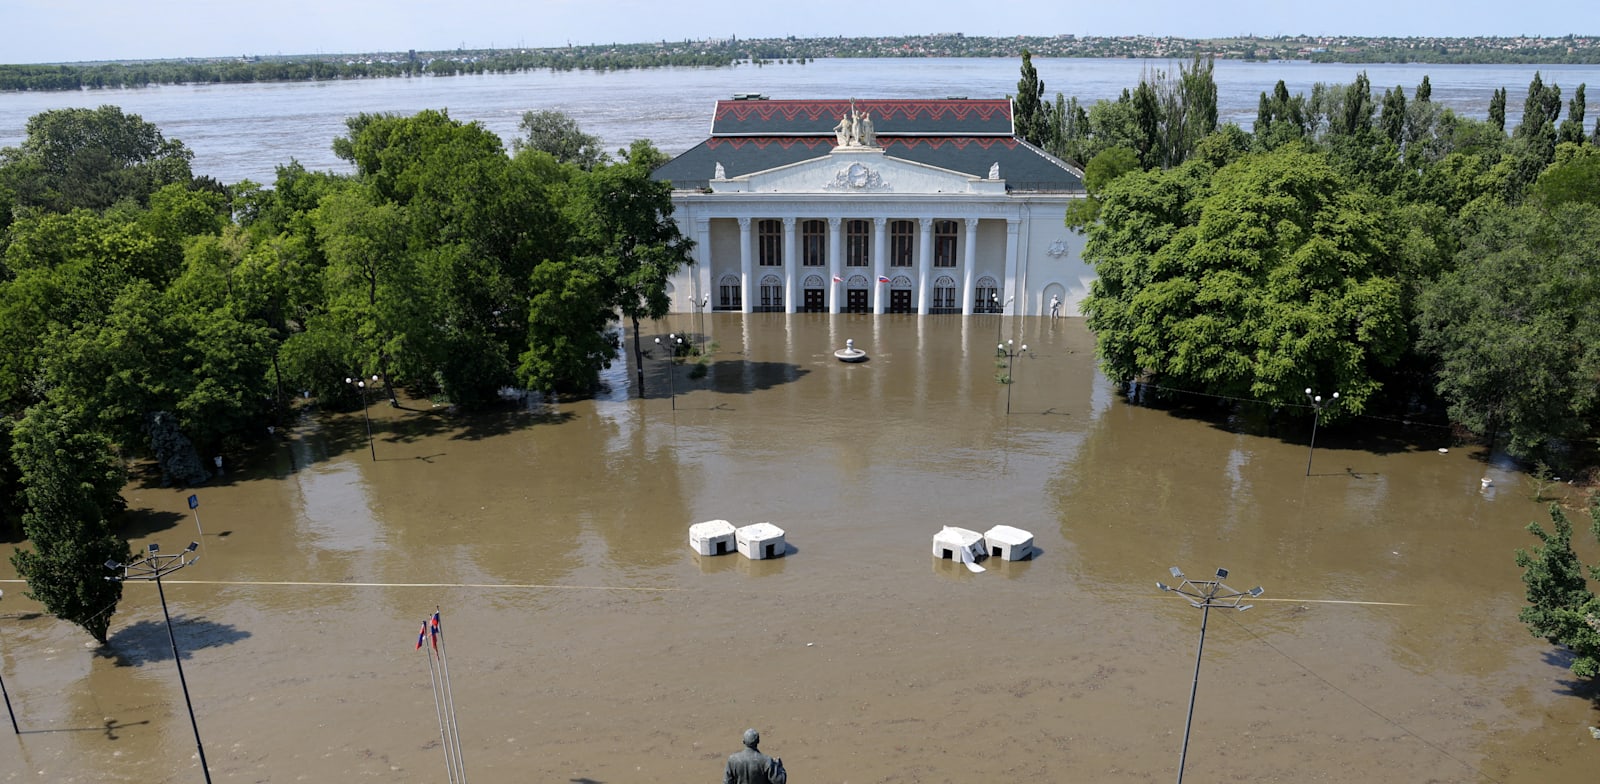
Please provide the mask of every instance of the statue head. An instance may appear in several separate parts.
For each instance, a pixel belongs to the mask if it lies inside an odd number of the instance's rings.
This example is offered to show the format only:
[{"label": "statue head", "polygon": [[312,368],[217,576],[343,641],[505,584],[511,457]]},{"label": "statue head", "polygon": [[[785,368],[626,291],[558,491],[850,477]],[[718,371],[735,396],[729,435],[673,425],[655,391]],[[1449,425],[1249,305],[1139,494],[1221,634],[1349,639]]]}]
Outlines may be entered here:
[{"label": "statue head", "polygon": [[747,747],[754,749],[757,747],[760,741],[760,736],[757,730],[752,728],[746,730],[743,734],[743,744]]}]

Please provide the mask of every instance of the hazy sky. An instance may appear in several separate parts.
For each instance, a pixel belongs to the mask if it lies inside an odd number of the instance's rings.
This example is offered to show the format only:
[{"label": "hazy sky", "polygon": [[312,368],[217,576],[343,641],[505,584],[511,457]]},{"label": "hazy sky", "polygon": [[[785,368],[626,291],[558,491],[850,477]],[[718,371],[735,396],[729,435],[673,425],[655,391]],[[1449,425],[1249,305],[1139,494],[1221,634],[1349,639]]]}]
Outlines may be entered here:
[{"label": "hazy sky", "polygon": [[1501,0],[1456,0],[1452,2],[1233,0],[1182,3],[1177,0],[1014,0],[991,7],[973,0],[752,2],[745,0],[219,0],[0,0],[0,63],[25,63],[270,54],[335,53],[584,44],[719,37],[848,36],[960,32],[972,35],[1110,35],[1143,34],[1206,37],[1246,34],[1463,35],[1600,35],[1600,4],[1590,0],[1543,0],[1509,4]]}]

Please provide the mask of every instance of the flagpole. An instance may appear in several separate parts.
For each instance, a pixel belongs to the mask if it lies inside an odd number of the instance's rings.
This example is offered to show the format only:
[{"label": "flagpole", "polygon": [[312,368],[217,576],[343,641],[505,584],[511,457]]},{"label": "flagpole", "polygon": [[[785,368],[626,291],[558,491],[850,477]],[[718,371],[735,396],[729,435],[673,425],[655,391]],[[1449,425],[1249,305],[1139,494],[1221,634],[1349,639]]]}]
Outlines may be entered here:
[{"label": "flagpole", "polygon": [[[441,735],[441,741],[446,755],[447,777],[449,784],[458,784],[450,752],[449,740],[446,731],[443,710],[440,699],[440,692],[433,662],[434,651],[430,650],[426,652],[430,681],[430,692],[434,699],[436,707],[436,718],[438,722]],[[428,624],[425,620],[422,626],[422,631],[419,635],[417,647],[421,648],[425,639],[428,635]]]},{"label": "flagpole", "polygon": [[439,608],[436,604],[436,611],[432,619],[435,638],[438,644],[438,652],[444,679],[444,686],[450,719],[450,729],[454,738],[456,758],[456,768],[461,777],[461,784],[466,784],[457,717],[453,699],[453,690],[450,680]]}]

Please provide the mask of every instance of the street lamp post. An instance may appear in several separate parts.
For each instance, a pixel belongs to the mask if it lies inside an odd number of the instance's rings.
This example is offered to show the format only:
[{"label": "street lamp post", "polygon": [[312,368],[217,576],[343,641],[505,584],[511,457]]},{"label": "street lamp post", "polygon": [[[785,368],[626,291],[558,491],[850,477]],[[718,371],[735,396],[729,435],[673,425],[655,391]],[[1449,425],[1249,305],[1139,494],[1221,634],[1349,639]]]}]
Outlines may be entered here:
[{"label": "street lamp post", "polygon": [[699,301],[698,306],[699,310],[698,343],[699,347],[698,352],[701,356],[705,355],[709,341],[706,335],[704,326],[705,312],[709,305],[709,294],[705,294]]},{"label": "street lamp post", "polygon": [[1013,341],[1009,340],[1002,344],[997,344],[997,354],[1007,358],[1006,373],[1004,380],[1007,388],[1006,409],[1007,416],[1011,413],[1011,389],[1014,381],[1013,366],[1016,358],[1025,354],[1031,356],[1028,347],[1024,344],[1013,350]]},{"label": "street lamp post", "polygon": [[1334,404],[1339,400],[1339,392],[1334,392],[1329,399],[1325,401],[1322,396],[1313,394],[1312,389],[1308,388],[1304,391],[1309,398],[1314,409],[1314,422],[1310,442],[1306,472],[1306,477],[1311,475],[1312,460],[1314,455],[1314,447],[1317,428],[1320,418],[1320,414],[1324,407]]},{"label": "street lamp post", "polygon": [[658,336],[654,340],[658,348],[665,350],[666,370],[669,383],[669,392],[672,410],[675,410],[675,385],[673,374],[677,351],[684,343],[683,338],[675,334],[669,334],[665,340]]},{"label": "street lamp post", "polygon": [[105,563],[106,568],[119,573],[106,579],[119,581],[136,580],[150,580],[156,583],[162,607],[170,644],[194,735],[199,759],[207,784],[211,782],[210,773],[181,662],[181,655],[176,644],[169,611],[165,601],[161,578],[197,561],[198,542],[191,542],[186,549],[175,555],[160,555],[158,544],[151,543],[143,557],[130,563],[124,564],[111,559]]},{"label": "street lamp post", "polygon": [[[20,735],[20,731],[12,705],[9,699],[9,694],[5,687],[3,679],[3,672],[0,672],[0,695],[3,695],[8,714],[15,734]],[[0,589],[0,598],[3,598],[4,592]],[[1,666],[0,670],[4,670]]]},{"label": "street lamp post", "polygon": [[1209,610],[1213,606],[1229,609],[1246,610],[1253,606],[1239,603],[1244,597],[1255,598],[1263,595],[1264,589],[1258,586],[1245,592],[1237,592],[1221,583],[1228,575],[1228,569],[1218,568],[1215,580],[1194,580],[1186,577],[1178,567],[1171,567],[1170,571],[1173,577],[1182,581],[1176,588],[1158,581],[1157,586],[1162,590],[1180,594],[1194,607],[1202,609],[1202,622],[1196,656],[1194,676],[1188,707],[1183,743],[1177,780],[1178,784],[1182,782],[1195,704]]},{"label": "street lamp post", "polygon": [[996,331],[996,337],[997,343],[1001,338],[1004,307],[1010,305],[1013,301],[1015,297],[1008,297],[1002,306],[999,300],[998,293],[991,295],[992,310],[997,314]]},{"label": "street lamp post", "polygon": [[[371,459],[375,462],[376,456],[366,392],[369,384],[366,379],[355,377],[347,377],[345,380],[347,384],[353,384],[361,390],[362,406],[371,455]],[[379,381],[379,375],[373,374],[370,381],[374,384]]]}]

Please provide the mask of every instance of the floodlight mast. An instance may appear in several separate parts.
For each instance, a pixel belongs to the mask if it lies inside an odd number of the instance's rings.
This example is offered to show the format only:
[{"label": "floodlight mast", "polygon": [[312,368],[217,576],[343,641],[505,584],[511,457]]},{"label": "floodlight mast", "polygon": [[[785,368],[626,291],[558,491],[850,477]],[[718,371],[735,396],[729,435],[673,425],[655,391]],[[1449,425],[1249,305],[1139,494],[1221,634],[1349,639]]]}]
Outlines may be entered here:
[{"label": "floodlight mast", "polygon": [[105,579],[118,581],[135,580],[147,580],[156,582],[171,647],[194,736],[199,760],[205,780],[208,784],[212,781],[199,730],[182,665],[181,655],[177,646],[161,581],[162,577],[196,562],[199,542],[192,542],[179,554],[167,555],[161,554],[158,543],[150,543],[142,557],[125,564],[110,559],[103,565],[116,574]]},{"label": "floodlight mast", "polygon": [[1222,583],[1229,573],[1227,569],[1218,568],[1213,580],[1196,580],[1186,577],[1178,567],[1170,567],[1171,576],[1182,581],[1175,587],[1157,581],[1158,589],[1182,595],[1193,607],[1202,609],[1202,622],[1196,656],[1194,675],[1188,707],[1177,783],[1182,784],[1195,706],[1209,612],[1213,606],[1241,611],[1249,609],[1254,605],[1241,604],[1243,597],[1255,598],[1264,594],[1264,589],[1259,586],[1243,592],[1235,591]]}]

